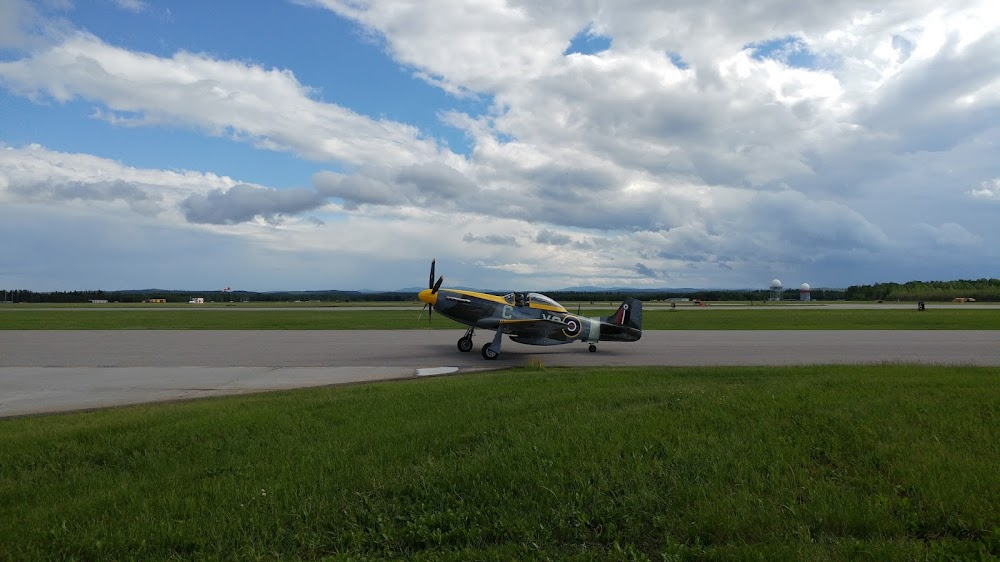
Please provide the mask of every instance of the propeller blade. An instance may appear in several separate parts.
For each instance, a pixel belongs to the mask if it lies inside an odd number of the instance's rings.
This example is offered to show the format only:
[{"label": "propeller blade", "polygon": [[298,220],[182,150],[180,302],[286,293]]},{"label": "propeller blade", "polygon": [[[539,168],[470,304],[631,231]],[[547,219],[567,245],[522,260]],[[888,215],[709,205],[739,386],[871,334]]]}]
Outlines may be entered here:
[{"label": "propeller blade", "polygon": [[440,288],[443,282],[444,278],[442,275],[441,277],[439,277],[436,283],[432,286],[431,291],[432,294],[436,294]]},{"label": "propeller blade", "polygon": [[429,278],[428,287],[433,289],[434,284],[435,268],[436,259],[432,259]]}]

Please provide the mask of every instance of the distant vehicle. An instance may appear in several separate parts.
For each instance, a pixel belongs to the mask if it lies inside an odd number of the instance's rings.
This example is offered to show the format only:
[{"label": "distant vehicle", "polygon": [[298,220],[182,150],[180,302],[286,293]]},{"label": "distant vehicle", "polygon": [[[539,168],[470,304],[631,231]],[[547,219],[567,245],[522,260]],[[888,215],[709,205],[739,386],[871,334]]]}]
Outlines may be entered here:
[{"label": "distant vehicle", "polygon": [[435,311],[452,320],[469,326],[464,336],[457,341],[458,351],[468,352],[473,349],[473,336],[476,328],[496,331],[493,340],[482,347],[482,356],[489,361],[500,356],[503,335],[507,334],[515,342],[533,345],[558,345],[577,341],[589,343],[589,352],[597,352],[597,341],[612,341],[633,342],[641,339],[642,302],[628,296],[612,316],[588,318],[572,314],[559,303],[540,293],[510,293],[504,296],[457,289],[442,289],[443,276],[434,281],[436,260],[432,260],[429,279],[429,288],[421,291],[418,296],[431,315]]},{"label": "distant vehicle", "polygon": [[959,303],[970,302],[976,302],[976,298],[971,298],[960,297],[953,299],[953,302]]}]

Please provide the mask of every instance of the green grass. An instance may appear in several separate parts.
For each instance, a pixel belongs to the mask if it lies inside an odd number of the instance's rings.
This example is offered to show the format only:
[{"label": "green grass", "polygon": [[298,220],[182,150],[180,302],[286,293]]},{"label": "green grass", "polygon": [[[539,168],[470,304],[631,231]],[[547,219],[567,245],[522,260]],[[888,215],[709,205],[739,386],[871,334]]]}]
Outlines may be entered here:
[{"label": "green grass", "polygon": [[813,330],[817,329],[838,330],[892,330],[896,329],[927,330],[959,329],[964,330],[1000,330],[1000,310],[982,309],[931,309],[923,311],[896,309],[761,309],[745,310],[703,310],[643,311],[643,329],[725,330],[730,329],[753,330]]},{"label": "green grass", "polygon": [[5,306],[17,308],[29,307],[51,309],[99,309],[103,310],[114,309],[159,309],[172,308],[190,310],[218,308],[237,308],[241,309],[280,308],[296,309],[309,308],[339,308],[368,307],[391,308],[421,306],[420,302],[415,299],[410,301],[272,301],[233,302],[229,301],[209,301],[199,304],[193,304],[182,301],[175,301],[164,303],[134,302],[119,302],[99,303],[83,302],[61,303],[9,303]]},{"label": "green grass", "polygon": [[0,560],[155,560],[184,559],[615,560],[752,559],[850,560],[983,559],[1000,555],[1000,369],[901,366],[753,368],[538,369],[276,393],[0,421]]},{"label": "green grass", "polygon": [[[270,310],[211,308],[112,308],[96,310],[66,309],[59,310],[19,307],[0,310],[0,330],[63,329],[272,329],[293,330],[316,329],[415,329],[428,327],[426,312],[418,321],[419,311],[388,308],[375,310],[343,310],[336,308],[304,310],[293,308]],[[713,310],[694,309],[662,310],[644,310],[644,328],[653,330],[674,329],[720,330],[725,329],[943,329],[1000,330],[1000,310],[982,309],[934,309],[925,311],[892,309],[782,309],[761,307],[757,309]],[[438,315],[434,316],[432,327],[454,329],[463,327]],[[613,309],[593,309],[581,310],[584,316],[608,315]]]},{"label": "green grass", "polygon": [[[170,308],[154,309],[137,309],[95,310],[41,310],[23,309],[0,312],[0,329],[29,330],[33,329],[52,330],[100,329],[107,330],[129,329],[228,330],[252,329],[256,330],[375,329],[422,329],[428,326],[427,314],[412,310],[377,310],[365,311],[329,309],[317,310],[280,309],[276,310],[174,309]],[[435,314],[431,327],[442,328],[456,328],[461,326]]]}]

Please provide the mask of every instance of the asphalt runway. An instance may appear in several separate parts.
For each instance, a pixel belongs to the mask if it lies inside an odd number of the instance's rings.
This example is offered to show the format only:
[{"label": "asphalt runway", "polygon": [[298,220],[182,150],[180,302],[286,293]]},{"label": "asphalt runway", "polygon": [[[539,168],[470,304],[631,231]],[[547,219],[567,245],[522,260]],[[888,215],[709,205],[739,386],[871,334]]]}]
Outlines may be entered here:
[{"label": "asphalt runway", "polygon": [[852,363],[914,363],[1000,366],[1000,331],[844,331],[646,331],[638,343],[601,342],[597,353],[588,353],[586,344],[540,347],[517,344],[505,338],[502,357],[494,361],[483,360],[478,349],[492,338],[492,332],[476,333],[476,348],[470,353],[457,352],[456,342],[464,330],[300,331],[0,331],[0,417],[323,385],[412,378],[429,375],[537,364],[544,366],[663,366],[776,365]]}]

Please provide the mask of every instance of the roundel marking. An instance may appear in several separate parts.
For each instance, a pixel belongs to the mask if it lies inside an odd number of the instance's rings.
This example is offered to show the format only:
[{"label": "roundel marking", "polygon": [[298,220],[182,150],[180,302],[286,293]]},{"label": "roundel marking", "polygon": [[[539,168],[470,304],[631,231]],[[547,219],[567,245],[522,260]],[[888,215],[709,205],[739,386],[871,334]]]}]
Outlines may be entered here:
[{"label": "roundel marking", "polygon": [[564,335],[570,338],[577,337],[580,333],[582,328],[582,324],[579,319],[573,316],[566,316],[564,319],[565,328],[562,330]]}]

